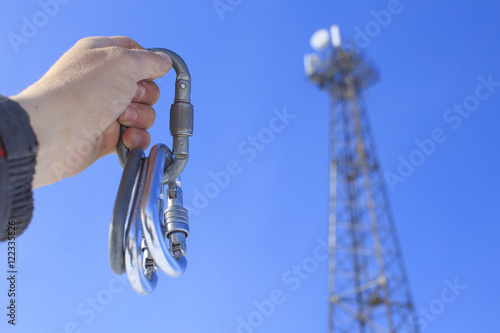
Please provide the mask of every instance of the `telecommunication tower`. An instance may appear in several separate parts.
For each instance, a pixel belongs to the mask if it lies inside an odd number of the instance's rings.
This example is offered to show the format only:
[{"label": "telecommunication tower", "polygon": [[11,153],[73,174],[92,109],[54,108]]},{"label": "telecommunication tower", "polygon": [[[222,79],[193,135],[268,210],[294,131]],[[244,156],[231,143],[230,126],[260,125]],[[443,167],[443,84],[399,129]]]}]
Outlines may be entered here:
[{"label": "telecommunication tower", "polygon": [[329,234],[329,264],[328,291],[329,295],[328,332],[392,333],[401,332],[420,332],[414,318],[413,303],[390,207],[384,180],[376,154],[376,149],[365,110],[363,92],[365,88],[377,81],[378,77],[376,72],[354,47],[343,48],[338,27],[334,25],[329,29],[318,30],[311,38],[311,46],[320,53],[306,54],[304,60],[306,74],[310,81],[326,91],[331,97],[330,117]]}]

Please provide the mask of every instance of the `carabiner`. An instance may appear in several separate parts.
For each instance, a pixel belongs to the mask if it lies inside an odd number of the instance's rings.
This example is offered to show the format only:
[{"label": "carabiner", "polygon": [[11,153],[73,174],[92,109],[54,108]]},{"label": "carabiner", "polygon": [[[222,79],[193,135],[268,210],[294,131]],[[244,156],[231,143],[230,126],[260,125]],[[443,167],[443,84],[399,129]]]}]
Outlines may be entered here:
[{"label": "carabiner", "polygon": [[[173,152],[164,144],[158,144],[152,147],[149,157],[145,157],[144,150],[137,148],[129,152],[122,142],[122,134],[126,127],[121,126],[117,151],[120,164],[124,170],[114,208],[109,237],[109,254],[111,269],[117,274],[127,273],[131,285],[139,294],[148,294],[155,289],[158,279],[156,272],[158,266],[168,275],[176,277],[181,275],[187,267],[186,252],[186,238],[189,233],[188,212],[183,206],[182,193],[178,179],[186,164],[189,156],[189,138],[193,131],[193,108],[190,102],[191,80],[186,64],[178,55],[171,51],[159,48],[148,49],[153,52],[163,52],[170,56],[177,75],[174,100],[170,112],[170,130],[173,137]],[[164,198],[163,187],[167,185],[167,209],[163,212]],[[169,245],[164,241],[169,238]]]},{"label": "carabiner", "polygon": [[[163,198],[162,183],[163,172],[165,165],[165,157],[169,151],[168,147],[159,143],[153,147],[150,152],[148,169],[146,174],[144,191],[141,202],[142,224],[145,238],[148,249],[157,265],[167,274],[174,277],[180,276],[185,270],[187,266],[187,261],[180,248],[185,247],[185,238],[189,232],[187,220],[187,211],[182,207],[183,211],[174,218],[179,224],[183,224],[186,219],[185,228],[177,228],[174,230],[168,230],[168,226],[164,221],[164,217],[163,210],[161,206]],[[170,239],[170,249],[164,239],[165,236],[169,237],[171,233],[180,233],[184,235],[184,245],[178,244],[176,241],[172,242],[173,235]],[[170,205],[168,206],[167,211],[172,207],[172,200],[169,200]],[[167,229],[164,236],[163,228]],[[174,252],[174,247],[180,250]],[[179,240],[180,244],[183,241]]]},{"label": "carabiner", "polygon": [[122,274],[125,272],[124,251],[125,228],[131,223],[131,215],[133,200],[136,196],[138,176],[143,164],[144,152],[141,148],[136,148],[129,153],[124,168],[113,212],[109,235],[109,254],[110,266],[115,274]]},{"label": "carabiner", "polygon": [[[164,171],[162,183],[166,184],[176,180],[183,170],[189,157],[189,138],[193,133],[193,122],[194,112],[190,97],[191,91],[191,77],[187,66],[182,58],[172,51],[162,48],[149,48],[148,51],[155,52],[162,52],[168,55],[172,60],[172,65],[177,75],[176,79],[174,101],[170,110],[170,131],[173,138],[173,147],[172,151],[175,156],[173,163]],[[121,124],[119,141],[117,147],[117,152],[120,164],[123,168],[125,164],[126,157],[129,151],[122,142],[122,133],[127,128]]]},{"label": "carabiner", "polygon": [[148,165],[148,158],[141,160],[142,163],[140,172],[138,176],[137,189],[132,208],[131,215],[131,222],[127,225],[125,245],[125,251],[124,255],[125,259],[125,266],[128,278],[131,285],[135,291],[141,294],[148,294],[155,290],[159,278],[154,273],[149,279],[143,269],[142,256],[142,250],[141,245],[143,237],[142,224],[140,220],[141,214],[138,209],[142,199]]}]

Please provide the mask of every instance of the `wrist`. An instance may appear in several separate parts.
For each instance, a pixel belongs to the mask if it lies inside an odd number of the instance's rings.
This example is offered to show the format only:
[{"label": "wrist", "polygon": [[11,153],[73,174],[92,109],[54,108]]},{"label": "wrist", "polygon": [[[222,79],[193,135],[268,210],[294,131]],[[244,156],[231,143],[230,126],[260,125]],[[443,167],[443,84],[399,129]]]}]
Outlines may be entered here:
[{"label": "wrist", "polygon": [[50,122],[47,118],[44,123],[41,118],[43,105],[39,102],[37,98],[29,97],[22,93],[8,98],[20,105],[28,115],[32,129],[38,143],[38,147],[36,157],[36,162],[35,171],[33,179],[33,189],[48,184],[42,179],[44,174],[46,174],[46,163],[47,159],[46,157],[48,153],[46,148],[49,147],[46,142],[50,139],[42,133],[50,133],[50,131],[46,131],[43,127]]}]

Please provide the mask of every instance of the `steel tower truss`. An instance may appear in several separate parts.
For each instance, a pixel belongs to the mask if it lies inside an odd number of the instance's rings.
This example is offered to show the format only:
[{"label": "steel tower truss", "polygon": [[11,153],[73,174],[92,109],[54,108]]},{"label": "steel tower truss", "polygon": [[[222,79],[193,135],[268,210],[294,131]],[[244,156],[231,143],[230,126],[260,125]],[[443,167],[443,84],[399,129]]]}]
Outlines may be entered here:
[{"label": "steel tower truss", "polygon": [[323,60],[316,55],[311,62],[312,69],[308,76],[311,81],[328,92],[331,97],[330,122],[330,190],[329,215],[329,332],[359,332],[365,333],[392,332],[419,332],[413,318],[413,303],[390,207],[383,177],[376,154],[376,149],[364,106],[363,89],[377,81],[377,75],[374,69],[364,61],[360,54],[352,50],[348,51],[339,46],[332,50],[327,59]]}]

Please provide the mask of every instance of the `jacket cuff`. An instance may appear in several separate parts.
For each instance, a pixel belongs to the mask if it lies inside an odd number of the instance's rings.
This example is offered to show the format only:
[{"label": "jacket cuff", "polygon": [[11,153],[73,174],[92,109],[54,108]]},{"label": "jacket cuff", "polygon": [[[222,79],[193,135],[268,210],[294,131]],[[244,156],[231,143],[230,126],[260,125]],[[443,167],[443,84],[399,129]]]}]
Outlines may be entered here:
[{"label": "jacket cuff", "polygon": [[35,134],[30,124],[29,116],[26,112],[18,103],[0,95],[0,139],[4,152],[4,157],[0,159],[0,197],[2,202],[0,204],[0,241],[7,239],[9,221],[15,221],[15,226],[16,236],[22,234],[29,224],[33,215],[33,199],[32,184],[35,168],[38,145]]}]

